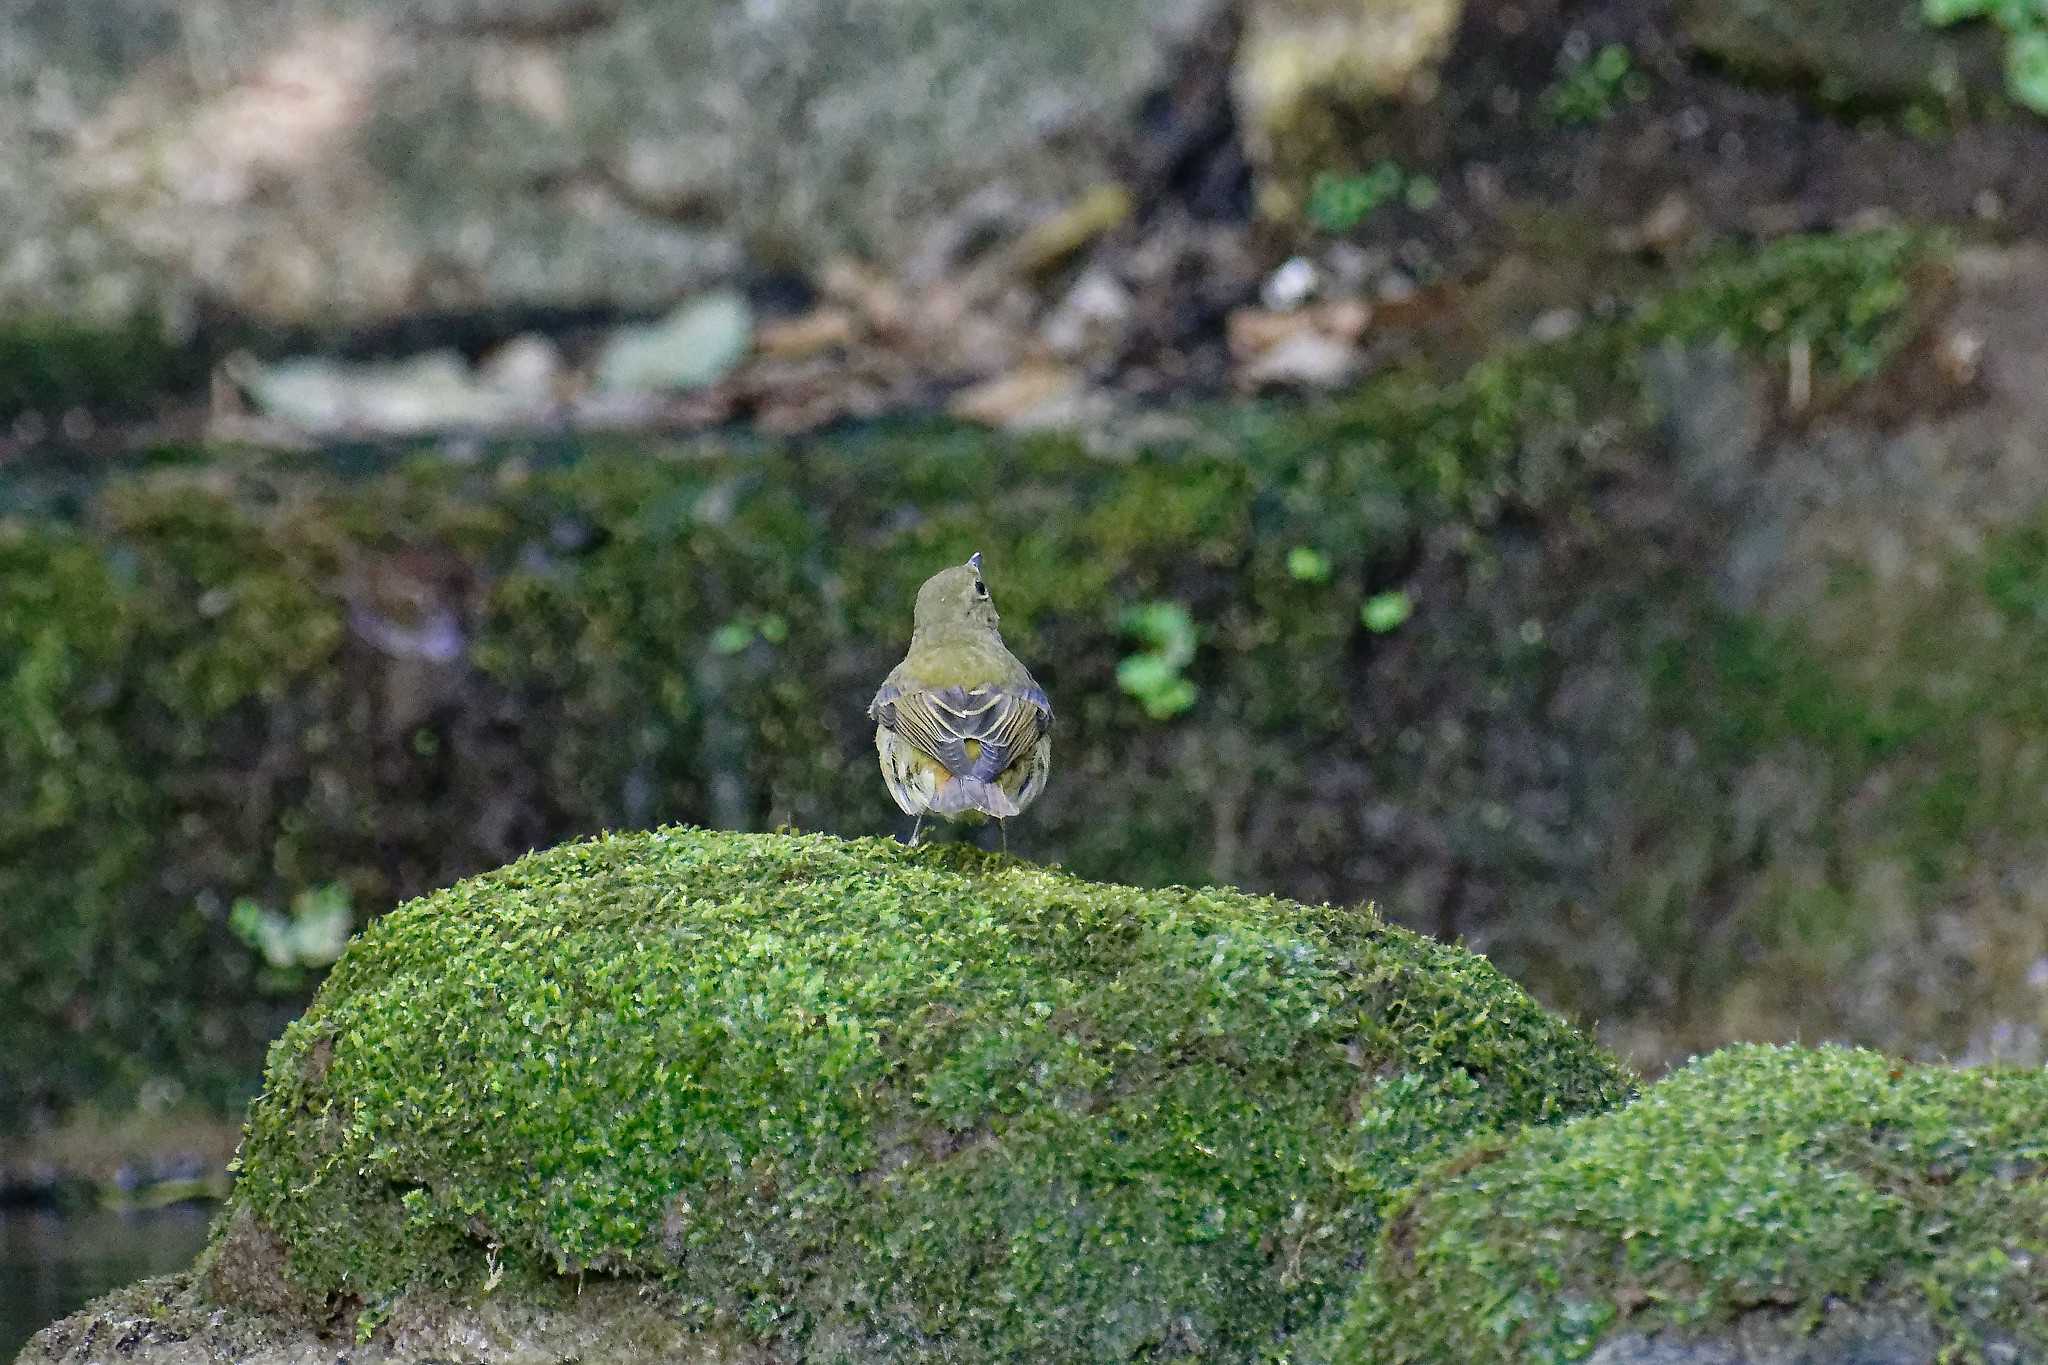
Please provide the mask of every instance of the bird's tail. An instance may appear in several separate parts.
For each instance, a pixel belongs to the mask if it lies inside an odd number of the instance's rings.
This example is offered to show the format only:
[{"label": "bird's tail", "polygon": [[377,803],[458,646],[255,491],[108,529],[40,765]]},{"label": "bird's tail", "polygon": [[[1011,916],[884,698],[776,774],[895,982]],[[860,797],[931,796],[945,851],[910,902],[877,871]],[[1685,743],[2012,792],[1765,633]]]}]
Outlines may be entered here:
[{"label": "bird's tail", "polygon": [[935,813],[952,818],[972,811],[998,818],[1005,818],[1019,814],[1020,809],[1012,798],[993,782],[967,777],[953,777],[941,785],[931,799],[929,808]]}]

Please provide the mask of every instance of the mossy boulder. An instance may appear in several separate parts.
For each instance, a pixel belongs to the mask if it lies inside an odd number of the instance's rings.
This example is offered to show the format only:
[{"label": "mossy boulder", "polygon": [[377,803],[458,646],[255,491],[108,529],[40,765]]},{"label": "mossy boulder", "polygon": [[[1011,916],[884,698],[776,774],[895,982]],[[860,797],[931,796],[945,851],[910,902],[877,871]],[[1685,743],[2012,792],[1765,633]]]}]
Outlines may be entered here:
[{"label": "mossy boulder", "polygon": [[1474,1149],[1428,1176],[1389,1222],[1380,1251],[1346,1313],[1335,1358],[1358,1362],[1599,1362],[1603,1365],[1815,1365],[1948,1359],[2038,1359],[2048,1352],[2048,1288],[2039,1272],[2048,1245],[2048,1076],[2038,1071],[1912,1067],[1864,1050],[1746,1047],[1726,1049],[1671,1075],[1625,1109]]},{"label": "mossy boulder", "polygon": [[1928,24],[1918,0],[1683,0],[1678,10],[1684,33],[1701,53],[1750,78],[1800,89],[1827,105],[1858,111],[1917,106],[1981,108],[2002,99],[2002,72],[1998,35],[1986,27],[1939,31]]},{"label": "mossy boulder", "polygon": [[1388,1199],[1423,1165],[1476,1135],[1600,1111],[1621,1100],[1629,1079],[1612,1060],[1473,955],[1385,925],[1368,909],[1306,906],[1219,889],[1146,891],[1097,884],[967,847],[665,829],[558,847],[400,908],[355,941],[307,1013],[278,1042],[248,1128],[224,1235],[201,1264],[216,1303],[368,1334],[429,1302],[551,1292],[589,1280],[641,1279],[682,1323],[811,1359],[1096,1360],[1197,1349],[1209,1359],[1260,1359],[1342,1299]]}]

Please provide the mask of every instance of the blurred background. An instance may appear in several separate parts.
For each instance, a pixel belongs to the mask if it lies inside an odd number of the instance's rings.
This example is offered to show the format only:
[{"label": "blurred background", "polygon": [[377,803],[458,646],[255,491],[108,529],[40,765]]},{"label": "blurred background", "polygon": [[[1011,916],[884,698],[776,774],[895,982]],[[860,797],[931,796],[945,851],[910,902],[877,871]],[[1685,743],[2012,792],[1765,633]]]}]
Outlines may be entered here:
[{"label": "blurred background", "polygon": [[1732,1039],[1850,1040],[1922,1059],[2044,1061],[2048,941],[2048,15],[1986,0],[688,0],[0,0],[0,1355],[98,1289],[186,1261],[199,1244],[268,1044],[357,929],[401,900],[565,838],[661,822],[897,834],[863,707],[906,641],[916,583],[979,549],[1011,643],[1059,706],[1057,771],[1011,847],[1094,879],[1209,882],[1352,904],[1477,950],[1649,1072]]}]

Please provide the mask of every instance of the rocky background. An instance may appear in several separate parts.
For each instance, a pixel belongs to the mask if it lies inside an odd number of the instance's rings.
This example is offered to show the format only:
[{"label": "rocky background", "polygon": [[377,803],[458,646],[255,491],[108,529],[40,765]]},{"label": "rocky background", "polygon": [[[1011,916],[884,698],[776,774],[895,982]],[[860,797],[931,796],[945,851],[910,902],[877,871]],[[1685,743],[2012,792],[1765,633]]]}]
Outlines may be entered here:
[{"label": "rocky background", "polygon": [[10,1182],[45,1185],[75,1152],[156,1151],[163,1126],[234,1110],[347,934],[400,901],[574,834],[667,821],[856,833],[893,830],[861,710],[906,633],[910,593],[931,568],[983,550],[1008,634],[1060,705],[1056,785],[1012,846],[1101,879],[1227,883],[1348,904],[1469,944],[1649,1069],[1732,1039],[1863,1041],[1922,1059],[2048,1057],[2048,709],[2048,129],[2028,32],[1884,1],[1163,0],[1157,4],[350,0],[6,0],[1,26],[0,205],[0,1127]]}]

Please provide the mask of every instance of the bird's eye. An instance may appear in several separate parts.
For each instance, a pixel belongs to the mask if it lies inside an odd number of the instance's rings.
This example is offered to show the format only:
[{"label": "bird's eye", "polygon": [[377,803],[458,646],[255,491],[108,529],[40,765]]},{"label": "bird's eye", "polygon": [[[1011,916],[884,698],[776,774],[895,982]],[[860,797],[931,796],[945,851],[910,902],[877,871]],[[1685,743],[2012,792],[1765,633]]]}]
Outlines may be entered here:
[{"label": "bird's eye", "polygon": [[975,584],[975,591],[978,597],[985,597],[989,594],[984,581],[977,580]]}]

